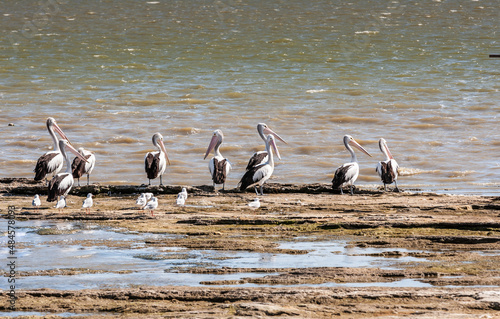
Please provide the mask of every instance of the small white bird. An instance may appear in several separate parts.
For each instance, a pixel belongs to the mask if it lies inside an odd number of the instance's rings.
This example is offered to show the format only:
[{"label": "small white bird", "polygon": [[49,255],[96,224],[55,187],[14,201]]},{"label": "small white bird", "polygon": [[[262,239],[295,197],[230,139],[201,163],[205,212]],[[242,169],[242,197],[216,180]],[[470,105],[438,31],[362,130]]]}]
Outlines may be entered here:
[{"label": "small white bird", "polygon": [[87,214],[89,213],[89,209],[93,206],[93,201],[92,196],[94,196],[90,193],[88,193],[87,198],[83,201],[82,208],[85,208]]},{"label": "small white bird", "polygon": [[151,215],[154,216],[153,211],[155,209],[158,207],[158,203],[157,198],[153,196],[150,201],[147,202],[146,206],[143,207],[143,210],[149,210],[151,211]]},{"label": "small white bird", "polygon": [[186,188],[182,188],[182,191],[178,193],[177,199],[176,202],[177,205],[181,206],[185,205],[185,201],[187,200],[188,194]]},{"label": "small white bird", "polygon": [[61,213],[63,208],[67,207],[66,206],[66,200],[64,196],[62,194],[59,198],[59,199],[55,207],[55,208],[59,209],[60,214]]},{"label": "small white bird", "polygon": [[253,209],[258,209],[260,206],[260,202],[259,198],[255,198],[254,200],[248,203],[248,206]]},{"label": "small white bird", "polygon": [[32,202],[32,207],[33,205],[38,212],[39,205],[40,206],[41,206],[41,202],[40,198],[38,194],[36,194]]}]

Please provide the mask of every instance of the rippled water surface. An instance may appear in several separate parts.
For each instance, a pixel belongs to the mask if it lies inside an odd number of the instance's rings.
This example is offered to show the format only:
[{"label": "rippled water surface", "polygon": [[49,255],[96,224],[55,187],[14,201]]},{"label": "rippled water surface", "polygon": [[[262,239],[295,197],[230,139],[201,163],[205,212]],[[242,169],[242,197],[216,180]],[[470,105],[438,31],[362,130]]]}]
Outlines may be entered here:
[{"label": "rippled water surface", "polygon": [[497,0],[349,1],[201,1],[96,1],[19,1],[5,2],[0,12],[0,110],[1,114],[0,177],[30,177],[37,158],[53,146],[44,124],[48,116],[55,117],[74,145],[95,151],[98,161],[91,180],[95,182],[141,184],[147,181],[143,168],[143,155],[152,149],[151,136],[158,131],[164,135],[171,166],[167,170],[164,183],[189,185],[211,184],[204,153],[214,129],[221,128],[226,136],[221,151],[234,165],[227,186],[236,187],[250,154],[264,147],[255,129],[257,123],[266,122],[289,143],[279,145],[282,160],[278,161],[273,181],[285,183],[329,182],[337,166],[350,159],[342,144],[342,135],[350,134],[369,150],[373,157],[358,155],[361,171],[357,184],[371,186],[381,184],[374,170],[377,161],[383,159],[376,142],[383,136],[401,167],[400,187],[404,188],[463,193],[498,194],[500,173],[498,116],[500,109],[500,59],[489,58],[489,54],[499,53],[500,8]]}]

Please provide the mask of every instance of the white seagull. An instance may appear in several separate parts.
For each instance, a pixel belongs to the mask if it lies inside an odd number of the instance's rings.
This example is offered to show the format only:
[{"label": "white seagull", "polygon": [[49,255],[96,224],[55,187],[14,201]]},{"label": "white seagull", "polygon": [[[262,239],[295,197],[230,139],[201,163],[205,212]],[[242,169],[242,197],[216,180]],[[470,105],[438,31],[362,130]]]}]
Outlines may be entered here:
[{"label": "white seagull", "polygon": [[185,201],[187,200],[188,194],[186,188],[182,188],[182,191],[178,193],[177,197],[176,202],[177,205],[181,206],[185,205]]},{"label": "white seagull", "polygon": [[[251,169],[251,168],[264,163],[268,161],[268,152],[266,151],[259,151],[255,153],[254,153],[252,157],[250,159],[247,165],[246,169],[247,171]],[[276,133],[264,123],[259,123],[257,126],[257,130],[262,140],[266,143],[267,137],[266,139],[266,135],[271,134],[281,141],[287,144],[285,140],[283,139]]]},{"label": "white seagull", "polygon": [[151,185],[151,180],[160,177],[160,186],[163,186],[162,180],[162,176],[166,169],[167,163],[170,165],[170,162],[167,154],[165,148],[163,141],[163,136],[159,133],[155,133],[152,138],[152,144],[159,149],[155,152],[148,152],[145,157],[145,170],[147,174],[149,181],[149,185]]},{"label": "white seagull", "polygon": [[205,154],[204,159],[208,156],[212,149],[214,150],[214,156],[209,162],[209,170],[212,178],[214,189],[216,184],[223,184],[222,191],[225,187],[225,182],[228,175],[231,169],[231,165],[229,161],[221,155],[220,151],[220,147],[224,140],[224,136],[221,130],[218,129],[213,132],[212,138]]},{"label": "white seagull", "polygon": [[158,203],[157,198],[153,196],[147,203],[143,208],[143,210],[150,210],[151,214],[151,216],[154,216],[153,211],[155,209],[158,207]]},{"label": "white seagull", "polygon": [[83,208],[85,209],[87,214],[88,214],[90,209],[93,205],[93,201],[92,196],[94,196],[90,193],[89,192],[86,198],[83,202],[82,207]]},{"label": "white seagull", "polygon": [[38,209],[41,205],[41,201],[39,196],[40,195],[36,194],[33,199],[32,201],[32,205],[38,212]]},{"label": "white seagull", "polygon": [[69,141],[69,140],[64,133],[57,124],[55,118],[49,117],[46,122],[47,129],[52,138],[54,147],[52,151],[47,152],[38,159],[36,166],[34,170],[35,174],[34,180],[39,181],[43,180],[46,176],[51,173],[55,176],[63,168],[64,162],[64,158],[61,152],[59,142],[57,137],[55,133],[57,132],[62,138]]},{"label": "white seagull", "polygon": [[332,187],[335,191],[340,188],[341,195],[343,192],[342,187],[350,186],[350,192],[353,196],[353,185],[357,178],[359,174],[359,167],[356,156],[351,146],[351,145],[357,148],[366,154],[371,157],[371,155],[358,143],[349,135],[345,135],[343,139],[344,144],[346,148],[351,154],[351,161],[342,165],[338,167],[335,173],[334,177],[332,181]]},{"label": "white seagull", "polygon": [[274,136],[270,134],[267,138],[266,143],[266,151],[268,154],[268,160],[264,163],[253,167],[245,173],[239,183],[240,185],[240,191],[244,191],[248,187],[254,186],[257,196],[259,195],[257,185],[260,186],[260,195],[263,195],[263,185],[271,176],[274,170],[274,164],[273,153],[272,148],[275,151],[277,156],[281,159],[278,149],[275,142]]},{"label": "white seagull", "polygon": [[66,206],[66,201],[65,196],[61,195],[60,197],[59,195],[59,199],[56,205],[55,206],[56,209],[59,209],[60,214],[61,213],[63,208],[67,207]]},{"label": "white seagull", "polygon": [[384,185],[384,190],[387,191],[386,185],[389,184],[395,183],[395,190],[393,191],[399,192],[399,189],[397,185],[398,171],[399,165],[393,157],[386,143],[385,139],[381,138],[379,141],[379,147],[381,151],[385,156],[385,160],[378,163],[376,167],[376,171],[379,175]]},{"label": "white seagull", "polygon": [[253,209],[258,209],[260,206],[260,202],[259,198],[255,198],[254,200],[248,203],[248,206]]}]

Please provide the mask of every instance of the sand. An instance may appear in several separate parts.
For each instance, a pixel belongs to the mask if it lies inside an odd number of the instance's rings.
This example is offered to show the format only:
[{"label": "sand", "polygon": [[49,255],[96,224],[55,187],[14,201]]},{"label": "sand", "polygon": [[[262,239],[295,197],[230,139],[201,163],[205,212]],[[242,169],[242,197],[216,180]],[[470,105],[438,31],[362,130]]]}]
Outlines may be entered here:
[{"label": "sand", "polygon": [[[500,318],[500,197],[448,195],[416,192],[391,192],[357,189],[355,196],[334,194],[326,184],[300,185],[269,184],[261,198],[262,207],[253,211],[246,204],[257,196],[251,192],[214,192],[210,186],[188,187],[189,197],[185,207],[175,206],[175,197],[181,186],[162,187],[97,185],[76,187],[68,197],[68,207],[61,213],[45,202],[46,196],[42,196],[42,207],[36,211],[30,206],[34,193],[45,194],[45,185],[23,179],[1,179],[0,184],[0,213],[6,219],[8,206],[14,206],[17,220],[50,219],[87,221],[136,231],[188,235],[178,239],[169,239],[168,245],[196,249],[240,250],[262,252],[297,254],[304,252],[280,249],[275,240],[293,240],[302,236],[313,236],[319,240],[332,237],[348,239],[353,246],[391,248],[383,254],[394,257],[406,255],[425,258],[429,262],[408,263],[396,270],[383,270],[376,268],[311,267],[307,268],[251,269],[255,272],[270,273],[263,277],[228,281],[203,282],[204,287],[144,286],[122,289],[91,289],[75,291],[61,291],[49,289],[17,290],[16,311],[86,314],[85,318],[358,318]],[[138,211],[134,204],[138,193],[148,191],[157,195],[160,205],[153,213]],[[376,287],[377,283],[398,281],[405,278],[418,280],[433,285],[425,288]],[[192,273],[223,273],[246,272],[250,269],[231,268],[215,269],[193,267],[181,271]],[[44,275],[71,275],[89,272],[85,269],[53,269]],[[324,287],[316,285],[330,283],[373,283],[374,287]],[[80,205],[88,192],[93,192],[95,205],[87,215]],[[0,307],[3,312],[8,310],[8,291],[2,286]],[[147,245],[164,245],[162,240],[151,240]],[[258,284],[266,287],[242,287],[241,284]],[[401,249],[426,251],[405,253]]]}]

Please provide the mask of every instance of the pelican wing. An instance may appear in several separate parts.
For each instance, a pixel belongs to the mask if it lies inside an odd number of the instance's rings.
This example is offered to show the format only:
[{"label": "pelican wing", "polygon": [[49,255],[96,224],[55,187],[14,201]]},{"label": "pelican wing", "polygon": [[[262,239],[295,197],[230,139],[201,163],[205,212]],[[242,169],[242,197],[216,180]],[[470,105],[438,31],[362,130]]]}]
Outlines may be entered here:
[{"label": "pelican wing", "polygon": [[357,178],[356,166],[355,163],[350,163],[340,166],[336,171],[334,177],[332,181],[332,188],[334,189],[338,189],[344,185],[345,183],[354,182],[355,178]]},{"label": "pelican wing", "polygon": [[48,196],[47,201],[49,202],[56,201],[59,196],[67,194],[70,190],[73,185],[73,179],[72,174],[62,173],[57,175],[49,182],[48,191]]},{"label": "pelican wing", "polygon": [[45,154],[40,157],[37,162],[36,166],[34,170],[35,174],[34,180],[39,181],[43,179],[48,174],[54,172],[60,165],[62,169],[63,161],[62,153],[57,152],[53,151]]},{"label": "pelican wing", "polygon": [[160,161],[159,152],[148,152],[145,158],[145,170],[147,174],[148,179],[154,179],[158,177],[160,170]]},{"label": "pelican wing", "polygon": [[259,165],[267,161],[268,153],[265,151],[261,151],[254,153],[254,154],[250,159],[247,165],[246,169],[247,171],[254,167]]},{"label": "pelican wing", "polygon": [[[74,178],[79,178],[85,174],[90,173],[89,170],[89,166],[88,168],[90,162],[87,163],[78,157],[75,157],[72,163],[72,174]],[[85,155],[84,158],[88,161],[90,160],[91,156],[92,155]],[[91,163],[91,167],[93,170],[93,163]],[[95,158],[94,161],[95,163]]]}]

